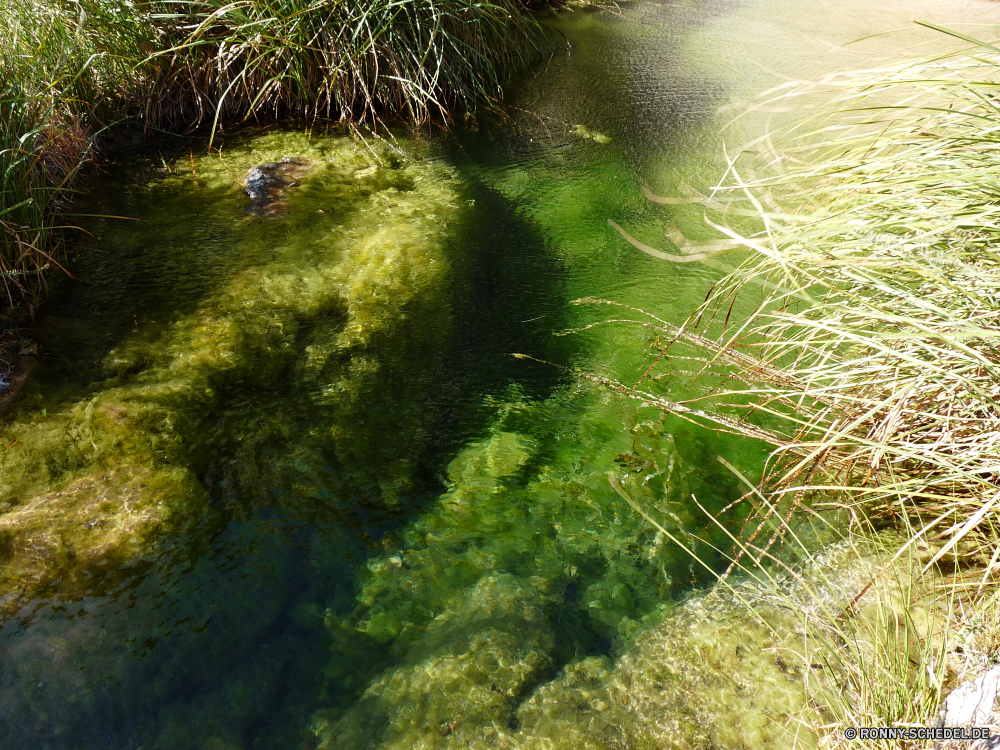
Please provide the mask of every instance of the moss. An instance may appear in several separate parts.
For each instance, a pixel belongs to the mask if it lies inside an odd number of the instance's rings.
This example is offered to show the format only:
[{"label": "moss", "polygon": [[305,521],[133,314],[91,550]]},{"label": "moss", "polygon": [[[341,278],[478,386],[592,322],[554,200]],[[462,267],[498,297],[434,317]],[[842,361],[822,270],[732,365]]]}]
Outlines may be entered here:
[{"label": "moss", "polygon": [[505,726],[512,720],[519,698],[553,667],[550,655],[553,637],[547,628],[538,592],[519,584],[512,575],[487,575],[449,603],[443,612],[424,627],[406,662],[383,673],[369,685],[358,703],[336,721],[321,713],[314,718],[311,731],[320,738],[318,748],[361,748],[376,740],[380,746],[400,750],[425,747],[463,747],[486,726]]},{"label": "moss", "polygon": [[[518,406],[498,422],[485,440],[469,444],[448,467],[448,490],[431,510],[404,532],[401,548],[371,562],[359,582],[363,607],[393,608],[398,595],[408,613],[421,606],[432,614],[441,606],[437,592],[463,586],[492,570],[508,570],[532,582],[553,604],[572,606],[609,641],[619,637],[625,617],[637,619],[672,599],[676,579],[691,579],[691,561],[636,516],[608,485],[607,472],[628,469],[623,480],[631,495],[666,516],[669,524],[682,533],[700,526],[698,515],[686,503],[693,469],[683,469],[665,422],[617,397],[583,388],[555,396],[549,403]],[[515,432],[510,428],[530,429],[535,435]],[[399,566],[385,562],[399,558]]]},{"label": "moss", "polygon": [[[196,476],[215,496],[237,507],[275,503],[307,514],[311,503],[329,503],[329,492],[376,505],[393,505],[409,491],[428,419],[419,394],[441,363],[433,355],[436,337],[446,336],[448,264],[442,248],[448,219],[456,208],[454,176],[431,161],[411,159],[388,169],[377,153],[358,149],[348,137],[311,138],[288,133],[258,137],[227,151],[224,158],[189,159],[186,153],[150,182],[132,185],[125,197],[150,223],[98,229],[102,242],[132,264],[134,247],[155,259],[190,265],[194,277],[186,271],[164,280],[161,303],[119,333],[115,344],[93,359],[90,384],[74,395],[57,372],[44,374],[0,432],[0,524],[17,529],[18,540],[36,539],[38,529],[52,528],[49,553],[29,559],[28,541],[13,543],[14,558],[25,558],[4,581],[26,586],[93,559],[109,545],[127,550],[126,539],[150,540],[168,517],[189,512],[174,501],[191,497]],[[260,220],[242,214],[241,179],[250,165],[288,155],[309,159],[315,167],[287,191],[288,217]],[[50,326],[50,347],[97,352],[109,332],[100,319]],[[107,523],[99,536],[84,526],[98,503],[160,510],[127,512],[129,522]],[[206,227],[228,239],[202,247],[190,233]],[[146,495],[134,491],[142,481],[176,486]],[[411,373],[415,346],[425,347],[426,367]],[[435,323],[418,342],[412,331],[430,321]],[[142,280],[147,272],[141,263],[127,272]]]},{"label": "moss", "polygon": [[123,463],[114,467],[70,482],[60,489],[35,496],[15,509],[0,515],[0,553],[4,561],[0,574],[0,610],[10,610],[56,579],[62,579],[66,588],[92,590],[99,582],[90,572],[98,572],[101,586],[111,586],[135,572],[129,569],[147,551],[149,544],[161,535],[183,531],[203,514],[206,492],[191,473],[181,468],[158,470]]},{"label": "moss", "polygon": [[[624,649],[674,607],[675,579],[685,584],[691,577],[691,560],[633,513],[608,484],[607,471],[623,472],[627,492],[661,515],[679,535],[700,524],[685,502],[692,480],[662,416],[610,394],[597,392],[580,384],[539,403],[507,402],[487,436],[466,446],[447,467],[446,492],[357,574],[357,607],[351,612],[327,611],[326,624],[334,639],[334,656],[326,677],[338,691],[359,696],[359,703],[319,712],[311,730],[323,747],[504,747],[548,747],[553,738],[526,741],[530,727],[545,721],[530,710],[532,689],[542,683],[538,696],[556,690],[550,676],[568,662],[565,680],[595,682],[610,663],[598,656],[575,665],[581,654]],[[465,622],[486,592],[502,590],[531,608],[530,631],[478,620],[453,632],[442,624]],[[615,747],[626,730],[610,719],[596,735],[586,723],[574,729],[564,721],[566,747]],[[494,705],[481,696],[481,667],[502,682],[507,674],[524,674],[516,689],[495,685],[508,699]],[[567,699],[567,717],[578,698]],[[469,628],[482,628],[471,642]],[[628,737],[645,737],[638,729]]]},{"label": "moss", "polygon": [[[504,574],[490,573],[446,606],[426,627],[411,652],[407,667],[389,669],[371,682],[361,702],[344,714],[318,712],[308,730],[323,748],[505,748],[521,750],[642,750],[664,747],[695,750],[723,747],[815,747],[820,742],[813,728],[830,723],[832,716],[824,708],[844,677],[837,665],[859,657],[845,651],[831,652],[833,640],[815,626],[842,608],[884,563],[874,547],[860,556],[856,545],[836,543],[791,574],[762,582],[747,580],[697,593],[671,606],[616,659],[594,655],[568,662],[551,678],[544,665],[551,664],[552,642],[547,637],[545,594]],[[485,699],[481,668],[485,663],[505,687],[509,675],[531,674],[538,684],[516,691],[515,705]],[[514,618],[491,630],[493,619],[472,614],[485,600],[497,618],[510,618],[523,601],[522,620],[533,621],[533,639],[524,640]],[[888,586],[883,600],[900,620],[921,612],[899,596],[906,577]],[[867,594],[853,618],[858,633],[878,632],[874,602],[875,592]],[[512,597],[505,608],[481,596],[484,590]],[[469,623],[451,631],[446,623]],[[481,627],[477,641],[466,637]]]}]

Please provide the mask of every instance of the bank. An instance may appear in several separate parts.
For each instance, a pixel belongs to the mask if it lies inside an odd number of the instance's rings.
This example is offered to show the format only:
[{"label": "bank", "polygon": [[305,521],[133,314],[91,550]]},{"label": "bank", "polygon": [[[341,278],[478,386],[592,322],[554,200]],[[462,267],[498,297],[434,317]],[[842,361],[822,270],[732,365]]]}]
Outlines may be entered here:
[{"label": "bank", "polygon": [[25,348],[18,331],[23,322],[33,321],[50,272],[66,272],[65,240],[76,221],[71,214],[74,185],[79,172],[119,146],[169,133],[190,133],[202,127],[210,131],[207,147],[211,152],[214,132],[232,124],[298,118],[305,122],[344,122],[378,132],[388,124],[447,124],[501,100],[503,83],[540,56],[544,43],[541,29],[520,0],[474,3],[464,0],[427,3],[295,2],[279,7],[253,0],[241,3],[104,0],[50,0],[7,4],[0,14],[0,29],[6,42],[0,56],[0,166],[4,175],[0,190],[0,265],[5,299],[3,351],[8,360]]}]

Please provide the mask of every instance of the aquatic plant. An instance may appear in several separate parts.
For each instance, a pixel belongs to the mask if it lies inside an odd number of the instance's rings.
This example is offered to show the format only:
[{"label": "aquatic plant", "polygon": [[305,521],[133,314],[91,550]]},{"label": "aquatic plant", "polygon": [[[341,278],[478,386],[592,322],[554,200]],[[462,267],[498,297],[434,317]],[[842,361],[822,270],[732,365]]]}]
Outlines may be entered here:
[{"label": "aquatic plant", "polygon": [[[996,585],[1000,547],[997,543],[998,370],[996,342],[1000,329],[1000,277],[996,272],[998,116],[992,94],[999,49],[984,42],[973,56],[951,56],[887,69],[834,75],[810,85],[785,85],[763,96],[760,106],[821,103],[812,115],[750,144],[731,159],[726,182],[701,198],[711,225],[726,239],[698,246],[675,234],[681,261],[749,250],[749,258],[712,288],[705,303],[682,328],[644,317],[661,335],[660,358],[692,353],[716,380],[710,392],[676,403],[650,377],[633,391],[664,409],[718,428],[751,434],[777,447],[762,483],[746,495],[757,511],[742,538],[744,556],[759,564],[790,542],[790,529],[801,515],[837,509],[865,536],[892,524],[906,531],[891,558],[920,557],[923,573],[950,569],[945,594],[971,607]],[[927,720],[942,693],[940,659],[931,653],[948,639],[939,633],[936,647],[927,633],[912,637],[932,678],[918,690],[907,678],[909,666],[876,664],[856,654],[847,704],[853,722]],[[870,637],[895,639],[898,621],[882,611]],[[754,308],[744,321],[729,317],[737,300]],[[857,591],[855,605],[877,583],[878,575]],[[948,615],[941,632],[957,627]],[[649,195],[664,204],[683,201]]]},{"label": "aquatic plant", "polygon": [[[680,449],[663,416],[580,381],[541,402],[506,401],[486,437],[468,444],[448,466],[445,494],[403,529],[383,540],[384,548],[357,572],[353,610],[342,602],[325,613],[335,653],[326,673],[330,707],[318,712],[311,727],[324,747],[424,747],[440,742],[456,747],[508,742],[517,748],[531,732],[517,733],[526,708],[562,668],[579,679],[592,667],[605,677],[611,661],[605,656],[577,664],[585,655],[621,653],[671,612],[691,585],[707,576],[683,551],[670,543],[669,535],[681,536],[708,561],[729,542],[718,530],[700,528],[699,513],[686,499],[695,488],[715,510],[727,504],[732,488],[716,485]],[[649,526],[608,484],[608,471],[623,471],[621,486],[664,518],[668,534]],[[571,701],[559,707],[556,728],[567,730],[577,709]],[[584,746],[603,747],[601,735],[593,735]],[[559,741],[570,742],[583,736],[578,732]]]},{"label": "aquatic plant", "polygon": [[[921,723],[930,704],[913,699],[915,695],[937,696],[950,665],[940,648],[921,653],[931,632],[946,620],[947,602],[921,608],[924,595],[911,588],[918,561],[897,560],[886,575],[892,545],[843,541],[811,554],[805,562],[781,571],[747,570],[718,586],[666,607],[615,660],[605,655],[577,656],[555,672],[552,661],[559,631],[547,614],[549,594],[508,573],[486,570],[476,583],[442,605],[439,614],[414,631],[411,648],[362,689],[359,700],[348,708],[317,711],[308,730],[320,748],[587,748],[591,750],[666,747],[812,748],[830,745],[822,730],[846,720],[845,705],[839,698],[841,685],[866,690],[888,685],[903,710],[892,719]],[[865,684],[858,662],[886,671],[878,685]],[[860,600],[852,602],[858,588],[877,580]],[[343,625],[326,616],[336,635]]]},{"label": "aquatic plant", "polygon": [[[409,495],[431,417],[421,398],[441,364],[430,329],[446,335],[448,263],[442,248],[449,218],[457,209],[455,175],[435,162],[403,159],[383,143],[382,160],[396,159],[395,168],[379,165],[375,156],[344,135],[312,139],[295,134],[265,136],[231,148],[225,160],[201,156],[196,162],[200,220],[228,234],[219,256],[204,260],[219,274],[194,287],[188,308],[177,308],[183,292],[168,288],[173,306],[134,319],[88,368],[83,384],[58,383],[31,388],[0,431],[0,521],[7,560],[0,576],[0,588],[23,597],[61,574],[69,587],[115,538],[155,540],[159,526],[198,510],[176,502],[198,478],[231,513],[262,505],[279,505],[305,517],[317,510],[393,507]],[[195,176],[188,167],[136,188],[135,198],[159,213],[158,222],[96,227],[95,234],[176,258],[176,241],[197,255],[207,249],[191,242],[191,207]],[[291,150],[310,160],[314,168],[294,190],[287,218],[266,224],[245,215],[232,196],[249,164],[275,159]],[[111,322],[104,331],[66,329],[65,339],[48,342],[78,353],[84,341],[104,340],[114,328]],[[36,540],[50,533],[65,540],[43,546],[73,548],[73,555],[35,554]],[[230,399],[240,385],[254,387],[254,407]],[[129,499],[136,483],[151,486],[140,504]],[[407,332],[434,320],[419,338]],[[159,479],[177,486],[156,489]],[[208,502],[204,489],[193,500]]]}]

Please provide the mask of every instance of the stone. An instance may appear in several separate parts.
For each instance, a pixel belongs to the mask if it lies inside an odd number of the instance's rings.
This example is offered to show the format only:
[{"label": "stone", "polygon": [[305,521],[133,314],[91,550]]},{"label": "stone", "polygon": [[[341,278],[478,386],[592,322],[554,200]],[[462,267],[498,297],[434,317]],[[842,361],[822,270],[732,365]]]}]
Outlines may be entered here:
[{"label": "stone", "polygon": [[291,186],[311,168],[310,161],[295,157],[284,157],[278,162],[267,162],[250,168],[245,179],[245,192],[252,200],[245,213],[258,217],[275,216],[286,211],[287,205],[283,198],[286,188]]},{"label": "stone", "polygon": [[960,726],[983,726],[990,723],[1000,681],[1000,666],[996,666],[973,680],[964,682],[951,692],[946,699],[939,715],[939,726],[955,727]]}]

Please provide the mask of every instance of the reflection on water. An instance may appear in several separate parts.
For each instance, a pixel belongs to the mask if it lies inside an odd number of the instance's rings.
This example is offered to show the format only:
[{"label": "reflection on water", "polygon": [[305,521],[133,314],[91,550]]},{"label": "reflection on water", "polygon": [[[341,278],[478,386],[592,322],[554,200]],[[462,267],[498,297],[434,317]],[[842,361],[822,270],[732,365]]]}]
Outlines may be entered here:
[{"label": "reflection on water", "polygon": [[[904,8],[836,7],[848,20],[834,39],[817,3],[680,1],[631,3],[619,13],[574,11],[552,17],[570,41],[519,86],[510,118],[446,137],[413,136],[392,147],[288,130],[229,137],[220,153],[196,157],[203,144],[163,145],[122,160],[94,184],[93,212],[130,216],[141,221],[99,220],[38,329],[45,361],[19,408],[0,429],[0,608],[0,747],[97,748],[638,747],[670,736],[692,746],[781,744],[784,730],[752,706],[753,680],[784,684],[766,700],[790,715],[802,707],[796,679],[767,656],[769,635],[732,607],[684,599],[708,576],[633,513],[606,480],[615,471],[627,491],[710,561],[725,541],[690,498],[716,514],[740,493],[717,454],[753,473],[764,456],[763,446],[717,437],[589,385],[574,368],[634,379],[646,366],[642,331],[602,326],[572,337],[557,333],[601,318],[606,311],[569,303],[587,294],[616,299],[680,322],[719,273],[696,263],[674,268],[636,252],[607,227],[609,217],[656,245],[668,219],[695,236],[705,230],[695,207],[654,208],[641,196],[639,177],[664,192],[717,179],[720,107],[788,78],[886,58],[919,37],[882,38],[845,51],[837,44],[917,15],[934,21],[986,12],[976,0],[941,5],[913,0]],[[250,166],[285,156],[309,163],[284,192],[278,218],[248,217],[241,179]],[[738,143],[762,124],[747,117],[731,133]],[[742,682],[729,691],[718,688],[719,674],[739,674]],[[740,517],[731,509],[720,519],[735,527]]]}]

